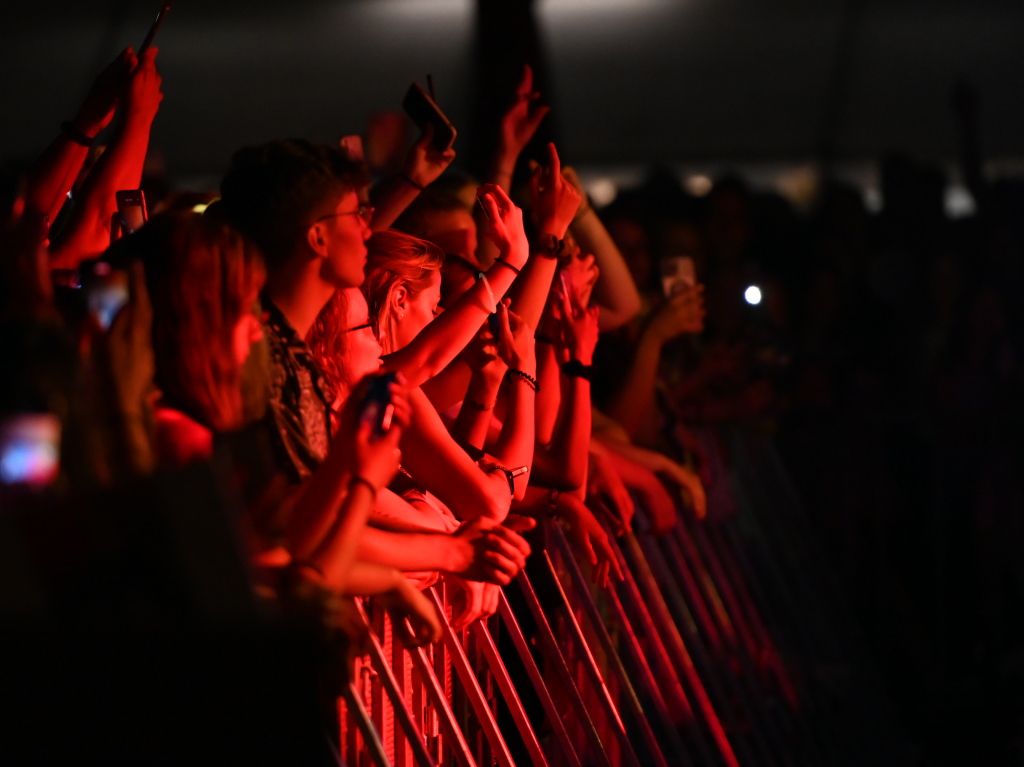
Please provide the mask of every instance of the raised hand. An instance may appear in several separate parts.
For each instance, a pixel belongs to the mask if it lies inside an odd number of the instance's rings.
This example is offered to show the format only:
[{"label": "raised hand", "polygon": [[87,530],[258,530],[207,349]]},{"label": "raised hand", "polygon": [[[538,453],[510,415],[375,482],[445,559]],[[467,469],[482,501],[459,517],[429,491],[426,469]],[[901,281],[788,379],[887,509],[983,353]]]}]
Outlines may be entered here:
[{"label": "raised hand", "polygon": [[505,258],[514,266],[521,267],[525,262],[529,252],[529,245],[523,224],[522,210],[515,205],[501,187],[494,184],[484,184],[478,190],[478,198],[488,221],[483,235],[496,246],[501,257]]},{"label": "raised hand", "polygon": [[548,164],[544,167],[533,163],[529,190],[532,209],[537,223],[539,234],[552,234],[559,239],[563,239],[577,212],[581,199],[581,193],[562,175],[560,160],[554,144],[548,143]]},{"label": "raised hand", "polygon": [[456,155],[454,148],[441,153],[433,144],[434,130],[432,125],[428,123],[422,135],[410,148],[403,171],[404,176],[421,187],[425,187],[440,177],[453,161]]},{"label": "raised hand", "polygon": [[703,284],[686,287],[671,297],[660,307],[651,320],[646,331],[652,337],[662,343],[686,333],[696,334],[703,332],[705,311],[703,293]]},{"label": "raised hand", "polygon": [[691,506],[697,519],[705,519],[707,511],[707,499],[703,484],[698,474],[686,467],[666,457],[664,463],[655,469],[658,474],[681,488],[688,497]]},{"label": "raised hand", "polygon": [[163,97],[161,90],[162,79],[156,68],[155,60],[158,50],[152,46],[137,58],[129,52],[129,59],[132,69],[125,95],[125,118],[137,119],[146,122],[152,122],[156,115]]},{"label": "raised hand", "polygon": [[562,168],[562,175],[576,190],[580,195],[580,202],[573,220],[574,223],[579,220],[592,209],[589,198],[574,168],[570,166],[566,166]]},{"label": "raised hand", "polygon": [[146,286],[143,264],[138,260],[129,265],[129,300],[113,320],[106,338],[106,348],[114,392],[122,414],[133,418],[144,414],[152,387],[155,364],[151,341],[152,307]]},{"label": "raised hand", "polygon": [[517,315],[510,310],[511,299],[505,298],[496,307],[500,328],[500,335],[497,341],[497,351],[504,364],[510,368],[529,373],[536,370],[535,341],[533,330]]},{"label": "raised hand", "polygon": [[556,291],[555,302],[552,308],[552,312],[561,329],[561,337],[564,348],[570,359],[577,359],[585,365],[592,364],[593,355],[599,336],[599,306],[585,307],[581,305],[578,289],[574,285],[568,294],[560,284]]},{"label": "raised hand", "polygon": [[131,48],[126,48],[95,79],[73,123],[76,128],[88,136],[95,136],[111,122],[120,97],[125,91],[126,85],[134,67],[135,58]]},{"label": "raised hand", "polygon": [[540,93],[533,90],[533,75],[531,67],[527,64],[524,68],[523,76],[516,90],[516,100],[502,119],[499,140],[499,170],[511,175],[518,157],[535,134],[539,125],[551,108],[546,106],[539,103]]}]

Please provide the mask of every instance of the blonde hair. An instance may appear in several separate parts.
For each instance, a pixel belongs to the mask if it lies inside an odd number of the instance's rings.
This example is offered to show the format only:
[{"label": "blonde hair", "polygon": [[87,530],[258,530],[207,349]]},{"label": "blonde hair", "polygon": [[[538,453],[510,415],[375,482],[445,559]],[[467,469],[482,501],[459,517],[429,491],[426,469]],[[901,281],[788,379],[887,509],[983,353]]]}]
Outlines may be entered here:
[{"label": "blonde hair", "polygon": [[367,243],[368,253],[366,268],[366,278],[361,289],[367,301],[370,319],[375,325],[375,330],[384,355],[396,351],[396,321],[392,304],[393,296],[398,288],[404,288],[410,298],[414,298],[431,285],[434,273],[439,272],[445,260],[444,252],[433,243],[393,230],[386,230],[374,234]]}]

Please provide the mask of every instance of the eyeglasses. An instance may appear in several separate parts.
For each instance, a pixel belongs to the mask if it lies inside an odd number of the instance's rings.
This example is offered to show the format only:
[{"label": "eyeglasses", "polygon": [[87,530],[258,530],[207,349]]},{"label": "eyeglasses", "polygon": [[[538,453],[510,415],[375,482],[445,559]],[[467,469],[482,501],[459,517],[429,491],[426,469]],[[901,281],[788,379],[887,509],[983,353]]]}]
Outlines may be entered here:
[{"label": "eyeglasses", "polygon": [[345,329],[342,333],[348,333],[368,328],[373,328],[373,322],[369,322],[353,327]]},{"label": "eyeglasses", "polygon": [[316,222],[322,221],[329,218],[350,215],[359,215],[367,224],[371,223],[375,209],[373,206],[366,204],[360,204],[356,210],[327,214],[317,219]]}]

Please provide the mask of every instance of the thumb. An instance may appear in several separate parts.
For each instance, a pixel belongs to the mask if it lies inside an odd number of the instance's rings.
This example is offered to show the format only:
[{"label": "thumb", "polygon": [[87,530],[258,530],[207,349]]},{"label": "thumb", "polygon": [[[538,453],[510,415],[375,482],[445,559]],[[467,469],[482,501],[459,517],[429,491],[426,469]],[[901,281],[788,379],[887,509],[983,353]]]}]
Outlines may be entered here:
[{"label": "thumb", "polygon": [[538,524],[535,518],[514,514],[509,514],[504,522],[504,526],[516,532],[522,532],[534,529]]}]

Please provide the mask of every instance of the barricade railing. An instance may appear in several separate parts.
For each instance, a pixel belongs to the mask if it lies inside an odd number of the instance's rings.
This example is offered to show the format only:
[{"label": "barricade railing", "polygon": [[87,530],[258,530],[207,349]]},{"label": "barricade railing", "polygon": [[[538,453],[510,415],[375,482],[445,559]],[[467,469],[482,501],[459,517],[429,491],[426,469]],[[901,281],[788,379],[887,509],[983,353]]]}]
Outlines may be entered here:
[{"label": "barricade railing", "polygon": [[[342,756],[346,764],[405,767],[533,764],[537,767],[723,765],[840,764],[850,740],[819,690],[794,671],[791,659],[803,657],[808,642],[837,627],[834,623],[808,634],[803,611],[818,606],[820,594],[806,584],[791,584],[801,571],[806,540],[778,529],[765,533],[775,514],[768,489],[778,494],[783,479],[757,476],[758,472],[779,470],[773,456],[743,455],[736,483],[739,517],[699,522],[682,513],[672,533],[659,538],[647,531],[644,508],[638,503],[638,531],[611,541],[625,579],[606,590],[589,581],[590,565],[577,557],[558,521],[545,522],[526,567],[500,595],[497,614],[457,632],[451,625],[451,608],[443,583],[428,588],[428,596],[442,616],[443,639],[434,646],[405,649],[388,613],[370,599],[359,610],[370,635],[370,654],[361,660],[342,704]],[[834,633],[826,639],[842,644]]]}]

